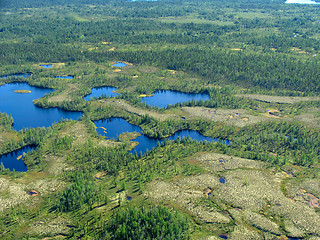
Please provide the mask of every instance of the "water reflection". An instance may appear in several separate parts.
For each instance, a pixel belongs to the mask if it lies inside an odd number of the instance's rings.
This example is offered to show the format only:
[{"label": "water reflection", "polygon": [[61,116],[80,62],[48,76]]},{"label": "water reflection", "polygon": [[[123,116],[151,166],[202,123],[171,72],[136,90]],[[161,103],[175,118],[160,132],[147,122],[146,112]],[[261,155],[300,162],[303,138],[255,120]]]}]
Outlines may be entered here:
[{"label": "water reflection", "polygon": [[165,108],[169,105],[174,105],[174,104],[186,102],[194,100],[195,101],[204,100],[202,101],[210,100],[210,97],[208,93],[202,93],[192,94],[175,91],[167,90],[159,90],[155,92],[153,96],[149,97],[144,97],[140,99],[144,102],[144,103],[149,105],[154,106],[161,108]]}]

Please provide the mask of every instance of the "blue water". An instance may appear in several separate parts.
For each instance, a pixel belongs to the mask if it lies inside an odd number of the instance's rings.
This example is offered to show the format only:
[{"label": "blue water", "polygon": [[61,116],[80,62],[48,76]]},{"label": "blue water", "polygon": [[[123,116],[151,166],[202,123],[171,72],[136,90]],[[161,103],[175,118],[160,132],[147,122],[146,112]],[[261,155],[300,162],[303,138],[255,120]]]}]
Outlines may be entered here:
[{"label": "blue water", "polygon": [[101,95],[106,95],[106,97],[115,97],[119,95],[119,94],[112,91],[116,91],[116,88],[114,87],[96,87],[98,88],[93,88],[91,94],[87,95],[84,99],[88,101],[92,99],[90,98],[97,98],[103,96]]},{"label": "blue water", "polygon": [[122,62],[115,62],[117,63],[112,65],[112,66],[119,67],[123,67],[128,66],[128,65]]},{"label": "blue water", "polygon": [[23,172],[27,171],[27,167],[24,163],[23,161],[23,157],[19,160],[17,160],[17,158],[25,153],[29,152],[29,151],[37,148],[34,146],[27,146],[17,150],[0,156],[0,162],[3,163],[3,164],[5,168],[9,168],[12,172],[13,169],[15,169],[15,171]]},{"label": "blue water", "polygon": [[225,178],[221,177],[220,176],[219,181],[220,183],[225,184],[226,182]]},{"label": "blue water", "polygon": [[31,74],[27,73],[19,73],[15,74],[9,75],[0,76],[0,80],[2,78],[6,79],[12,77],[19,77],[26,78],[31,77]]},{"label": "blue water", "polygon": [[[63,119],[72,119],[77,120],[82,116],[82,112],[75,112],[67,111],[56,108],[50,108],[46,109],[37,107],[33,104],[33,100],[43,97],[45,95],[55,90],[49,89],[34,87],[26,83],[9,83],[4,85],[0,86],[0,112],[4,112],[9,115],[11,114],[14,120],[13,128],[18,131],[24,128],[46,127],[50,126],[55,122],[57,122]],[[32,93],[15,93],[14,90],[30,90]]]},{"label": "blue water", "polygon": [[[135,152],[145,154],[147,150],[151,150],[157,146],[159,142],[163,142],[163,139],[150,138],[150,137],[144,135],[141,128],[137,126],[133,125],[129,123],[125,120],[121,118],[111,118],[107,119],[101,120],[94,122],[97,127],[97,131],[100,135],[104,136],[108,139],[117,139],[120,134],[127,132],[137,132],[142,135],[131,141],[140,142],[135,148],[130,151],[131,154]],[[231,143],[227,140],[213,139],[209,137],[204,136],[197,132],[192,130],[182,130],[175,133],[175,134],[167,138],[167,140],[174,140],[178,138],[188,137],[188,135],[191,139],[199,141],[218,142],[229,145]],[[106,130],[102,129],[105,128]]]},{"label": "blue water", "polygon": [[54,78],[67,79],[74,79],[74,76],[68,75],[66,76],[57,76]]},{"label": "blue water", "polygon": [[219,235],[220,238],[224,239],[228,239],[228,236],[226,235]]},{"label": "blue water", "polygon": [[155,2],[159,0],[157,0],[130,0],[127,2]]},{"label": "blue water", "polygon": [[167,90],[159,90],[154,93],[154,96],[150,97],[144,97],[140,99],[144,102],[144,103],[149,105],[154,106],[161,108],[165,108],[169,105],[186,102],[193,100],[197,101],[202,100],[207,101],[205,100],[210,100],[210,98],[209,94],[205,93],[191,94],[175,91]]},{"label": "blue water", "polygon": [[310,0],[288,0],[284,3],[289,4],[320,4],[319,2],[317,2]]},{"label": "blue water", "polygon": [[48,64],[49,65],[42,64],[44,65],[39,65],[42,66],[44,68],[52,68],[52,65]]}]

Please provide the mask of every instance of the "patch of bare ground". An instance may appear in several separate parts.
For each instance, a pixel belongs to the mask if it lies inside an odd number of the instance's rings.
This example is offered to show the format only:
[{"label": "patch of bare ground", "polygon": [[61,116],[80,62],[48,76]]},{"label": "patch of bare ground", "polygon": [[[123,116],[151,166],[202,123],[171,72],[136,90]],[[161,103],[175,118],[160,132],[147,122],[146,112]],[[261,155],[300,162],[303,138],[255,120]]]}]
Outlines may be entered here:
[{"label": "patch of bare ground", "polygon": [[70,93],[75,91],[78,90],[78,84],[72,83],[68,83],[66,89],[61,92],[60,94],[56,95],[53,96],[48,99],[48,102],[56,102],[71,101],[71,97],[69,95]]},{"label": "patch of bare ground", "polygon": [[[48,193],[53,192],[62,187],[62,182],[56,179],[37,178],[33,181],[24,183],[24,179],[23,178],[18,181],[13,180],[9,178],[4,177],[0,177],[0,212],[20,204],[25,204],[29,206],[35,205],[38,201],[40,196]],[[39,191],[39,195],[35,196],[28,195],[27,192],[31,190]]]},{"label": "patch of bare ground", "polygon": [[187,117],[196,117],[198,118],[210,120],[214,122],[222,122],[228,125],[239,126],[237,127],[242,127],[248,124],[253,124],[258,122],[267,120],[267,118],[261,115],[256,116],[248,113],[248,111],[241,109],[215,109],[200,107],[182,107],[182,111],[190,116],[185,116]]},{"label": "patch of bare ground", "polygon": [[[216,209],[222,209],[227,210],[236,223],[236,227],[230,235],[231,239],[275,239],[280,235],[288,235],[294,237],[304,237],[310,235],[320,237],[320,217],[316,209],[315,205],[318,200],[319,188],[319,181],[314,179],[304,180],[291,191],[295,194],[303,187],[306,188],[304,195],[305,199],[300,201],[295,196],[291,197],[283,193],[283,185],[285,185],[288,179],[286,172],[279,172],[274,169],[267,169],[265,164],[262,162],[219,154],[211,153],[195,154],[188,159],[194,158],[196,162],[206,169],[206,173],[196,176],[180,178],[174,181],[168,182],[158,180],[150,184],[148,188],[148,196],[157,201],[170,201],[178,204],[206,223],[227,223],[229,218]],[[208,198],[220,207],[218,208],[212,208],[197,204],[201,199]],[[211,192],[209,198],[204,190],[210,188]],[[223,177],[224,181],[220,181],[219,177]],[[290,180],[296,178],[290,176]]]},{"label": "patch of bare ground", "polygon": [[180,117],[174,114],[169,114],[163,113],[163,114],[148,110],[146,110],[134,107],[129,104],[123,100],[121,99],[106,99],[102,100],[98,100],[98,103],[104,105],[114,105],[124,110],[125,111],[139,115],[145,115],[147,114],[152,117],[157,118],[161,120],[165,120],[171,118],[179,118],[180,120]]},{"label": "patch of bare ground", "polygon": [[262,95],[256,94],[237,94],[236,97],[242,97],[260,101],[271,103],[278,103],[291,104],[300,102],[305,101],[319,101],[320,99],[320,97],[299,97],[281,96]]},{"label": "patch of bare ground", "polygon": [[[320,116],[318,116],[313,113],[304,113],[302,114],[295,117],[294,116],[294,120],[301,122],[302,122],[306,125],[313,128],[320,128]],[[318,111],[319,113],[320,111],[320,110]]]}]

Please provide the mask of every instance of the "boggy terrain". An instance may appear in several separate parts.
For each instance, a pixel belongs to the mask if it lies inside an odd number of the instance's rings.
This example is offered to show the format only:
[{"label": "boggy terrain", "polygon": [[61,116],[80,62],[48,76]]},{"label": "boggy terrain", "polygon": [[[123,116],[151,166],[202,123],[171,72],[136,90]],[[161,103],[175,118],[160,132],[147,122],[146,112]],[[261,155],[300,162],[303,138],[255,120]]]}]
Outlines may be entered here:
[{"label": "boggy terrain", "polygon": [[[0,239],[240,239],[320,239],[320,193],[319,156],[320,152],[319,49],[319,6],[285,4],[281,1],[162,1],[92,1],[90,5],[83,1],[62,1],[51,3],[20,0],[0,3],[0,88],[12,83],[23,82],[37,88],[55,89],[42,97],[31,100],[38,111],[53,108],[79,112],[80,119],[55,121],[50,127],[24,128],[14,131],[16,119],[0,108],[0,154],[6,154],[26,146],[35,146],[34,150],[22,154],[16,161],[23,161],[29,169],[25,172],[11,171],[2,163],[0,167]],[[144,104],[141,97],[152,98],[157,89],[187,93],[189,98],[198,93],[209,95],[210,99],[192,100],[178,103],[161,108]],[[104,138],[110,130],[102,124],[97,130],[94,121],[120,118],[143,129],[132,133],[122,129],[116,138]],[[191,138],[164,140],[181,130],[192,130],[217,141],[198,141]],[[142,136],[159,139],[157,146],[144,154],[138,152],[128,153],[138,144],[146,144],[138,139]],[[94,87],[116,87],[117,96],[102,95],[88,100],[84,99]],[[21,89],[12,89],[11,93],[25,98],[34,92],[21,95]]]}]

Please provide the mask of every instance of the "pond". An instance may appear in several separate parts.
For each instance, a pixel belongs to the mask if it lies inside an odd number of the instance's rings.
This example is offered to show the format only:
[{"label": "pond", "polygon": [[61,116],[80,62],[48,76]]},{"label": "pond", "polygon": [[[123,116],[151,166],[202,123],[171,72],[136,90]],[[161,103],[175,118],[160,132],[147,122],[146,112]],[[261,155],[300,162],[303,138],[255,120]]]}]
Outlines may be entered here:
[{"label": "pond", "polygon": [[[33,104],[33,100],[43,97],[45,95],[55,90],[51,89],[41,88],[31,86],[26,83],[10,83],[0,86],[0,112],[4,112],[13,117],[14,121],[13,128],[18,131],[24,128],[46,127],[50,126],[55,122],[57,122],[63,119],[72,119],[77,120],[82,116],[82,112],[76,112],[66,111],[61,109],[55,108],[50,108],[46,109],[37,107]],[[29,93],[16,93],[17,90],[26,90],[31,92]]]},{"label": "pond", "polygon": [[12,77],[19,77],[26,78],[31,77],[31,74],[29,73],[15,73],[17,74],[8,75],[0,76],[0,80],[2,77],[2,79],[6,79]]},{"label": "pond", "polygon": [[68,75],[64,76],[55,76],[55,78],[66,79],[74,79],[74,76]]},{"label": "pond", "polygon": [[97,87],[92,89],[91,94],[88,95],[84,97],[85,100],[90,101],[91,99],[100,97],[104,95],[107,97],[115,97],[119,95],[119,94],[115,92],[116,90],[116,88],[114,87]]},{"label": "pond", "polygon": [[[140,143],[136,147],[131,150],[130,153],[134,153],[135,152],[145,154],[147,150],[151,150],[157,146],[159,142],[163,142],[163,139],[149,138],[151,137],[146,136],[142,133],[142,129],[139,127],[129,123],[125,120],[121,118],[108,118],[110,119],[105,119],[97,121],[94,121],[95,125],[96,125],[98,134],[104,136],[108,139],[117,139],[120,134],[128,132],[137,132],[142,134],[133,140],[131,140]],[[227,140],[221,140],[216,138],[214,139],[202,135],[196,131],[190,130],[180,130],[173,135],[167,138],[167,140],[175,140],[178,138],[189,137],[194,140],[201,141],[216,142],[220,142],[227,145],[230,145],[230,142]]]},{"label": "pond", "polygon": [[284,3],[289,4],[320,4],[319,2],[317,2],[310,0],[288,0]]},{"label": "pond", "polygon": [[0,161],[3,165],[4,167],[10,169],[12,172],[13,168],[15,171],[23,172],[27,171],[27,166],[24,164],[23,159],[24,154],[32,150],[34,150],[37,148],[34,146],[27,146],[25,147],[24,147],[14,151],[0,156]]},{"label": "pond", "polygon": [[224,177],[220,177],[219,180],[220,183],[225,184],[226,182],[225,178]]},{"label": "pond", "polygon": [[228,239],[228,236],[226,235],[219,235],[220,238],[224,239]]},{"label": "pond", "polygon": [[149,105],[154,106],[161,108],[165,108],[169,105],[186,102],[194,100],[195,101],[204,100],[202,101],[210,100],[210,96],[206,93],[202,93],[192,94],[175,91],[167,90],[159,90],[155,92],[153,96],[149,97],[142,97],[141,99],[144,103]]},{"label": "pond", "polygon": [[52,65],[48,64],[44,64],[39,66],[42,66],[40,67],[47,68],[52,68]]},{"label": "pond", "polygon": [[119,67],[123,67],[128,66],[128,65],[122,62],[117,62],[111,66]]}]

